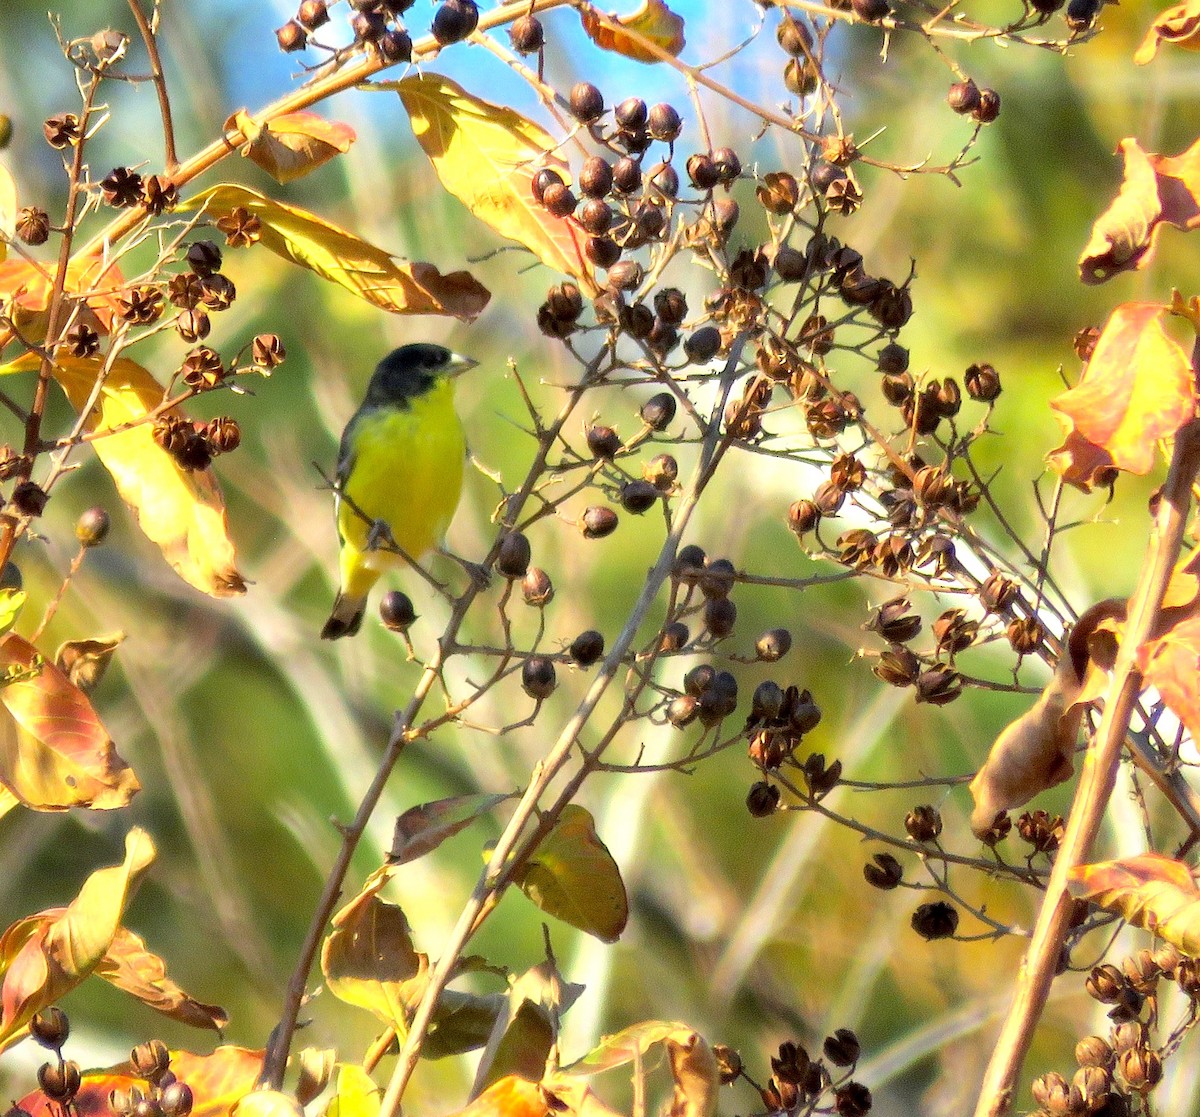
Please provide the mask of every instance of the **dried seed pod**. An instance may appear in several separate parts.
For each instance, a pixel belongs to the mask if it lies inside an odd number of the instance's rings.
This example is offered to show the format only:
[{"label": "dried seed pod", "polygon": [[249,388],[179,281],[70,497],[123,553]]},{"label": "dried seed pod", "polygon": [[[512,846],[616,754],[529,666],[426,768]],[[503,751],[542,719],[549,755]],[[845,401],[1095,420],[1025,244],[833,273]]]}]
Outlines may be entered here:
[{"label": "dried seed pod", "polygon": [[916,701],[938,706],[944,705],[957,699],[961,694],[964,684],[962,676],[952,668],[944,664],[936,664],[920,673],[915,683]]},{"label": "dried seed pod", "polygon": [[291,53],[304,49],[307,44],[307,34],[303,26],[295,20],[290,20],[275,30],[278,47],[282,52]]},{"label": "dried seed pod", "polygon": [[921,672],[921,663],[917,656],[907,648],[896,646],[884,651],[872,669],[876,676],[892,686],[902,687],[914,684]]},{"label": "dried seed pod", "polygon": [[543,608],[553,600],[554,594],[554,586],[548,574],[542,568],[530,567],[523,576],[521,585],[523,597],[526,603],[532,607]]},{"label": "dried seed pod", "polygon": [[703,153],[697,153],[688,158],[686,165],[686,171],[693,186],[699,190],[708,190],[716,186],[720,181],[720,172],[714,159],[711,155]]},{"label": "dried seed pod", "polygon": [[871,1091],[865,1084],[854,1081],[850,1081],[834,1089],[834,1110],[841,1117],[865,1117],[870,1112],[873,1102]]},{"label": "dried seed pod", "polygon": [[50,231],[50,221],[47,212],[39,207],[27,206],[19,211],[15,221],[14,230],[18,238],[24,243],[31,246],[37,246],[45,243],[48,239]]},{"label": "dried seed pod", "polygon": [[756,196],[760,204],[769,212],[781,216],[791,213],[799,203],[800,199],[799,185],[795,177],[790,172],[767,172],[762,182],[756,189]]},{"label": "dried seed pod", "polygon": [[1034,615],[1015,619],[1008,624],[1006,631],[1006,635],[1014,651],[1021,655],[1033,654],[1040,648],[1045,638],[1045,629]]},{"label": "dried seed pod", "polygon": [[719,1080],[722,1085],[730,1085],[741,1075],[743,1067],[740,1056],[736,1051],[724,1044],[714,1044],[712,1050],[717,1063]]},{"label": "dried seed pod", "polygon": [[669,493],[673,491],[679,469],[677,460],[671,454],[659,454],[643,465],[643,478],[661,493]]},{"label": "dried seed pod", "polygon": [[712,157],[717,169],[718,179],[722,184],[729,185],[740,176],[742,169],[741,159],[732,147],[721,147],[713,151]]},{"label": "dried seed pod", "polygon": [[552,694],[557,685],[556,672],[553,661],[547,657],[532,656],[525,660],[522,670],[522,687],[528,695],[538,701],[544,700]]},{"label": "dried seed pod", "polygon": [[82,546],[88,548],[98,546],[104,542],[108,535],[111,525],[111,521],[109,515],[105,509],[97,506],[89,509],[82,513],[76,523],[75,528],[76,537]]},{"label": "dried seed pod", "polygon": [[613,165],[613,189],[622,194],[632,194],[640,188],[642,181],[641,166],[637,160],[628,156],[624,156]]},{"label": "dried seed pod", "polygon": [[795,502],[789,507],[788,516],[788,528],[797,535],[801,536],[815,529],[820,521],[822,513],[817,504],[812,500],[800,500]]},{"label": "dried seed pod", "polygon": [[62,1105],[71,1103],[80,1089],[82,1082],[81,1070],[76,1062],[68,1060],[55,1063],[47,1062],[39,1067],[37,1074],[38,1083],[43,1093],[52,1101]]},{"label": "dried seed pod", "polygon": [[48,493],[38,484],[30,480],[19,481],[10,495],[10,501],[16,511],[22,516],[35,517],[42,515],[50,498]]},{"label": "dried seed pod", "polygon": [[237,449],[241,441],[240,427],[236,420],[228,416],[221,416],[209,421],[205,429],[204,434],[214,454],[229,453]]},{"label": "dried seed pod", "polygon": [[785,87],[793,94],[802,98],[810,96],[818,89],[821,79],[821,73],[815,59],[810,54],[802,58],[798,57],[790,59],[784,69],[783,77]]},{"label": "dried seed pod", "polygon": [[696,720],[699,712],[699,703],[697,697],[690,695],[682,695],[672,700],[668,705],[666,715],[668,720],[675,728],[680,729],[684,728]]},{"label": "dried seed pod", "polygon": [[569,101],[572,114],[582,123],[589,124],[597,120],[605,112],[604,100],[598,88],[589,82],[579,82],[572,87],[569,97]]},{"label": "dried seed pod", "polygon": [[868,884],[880,890],[893,890],[900,884],[903,878],[903,870],[898,860],[891,853],[878,853],[873,856],[873,860],[864,865],[863,874]]},{"label": "dried seed pod", "polygon": [[684,342],[684,351],[690,362],[697,364],[705,363],[717,355],[721,347],[721,335],[719,330],[712,326],[704,326],[692,333]]},{"label": "dried seed pod", "polygon": [[376,44],[382,57],[389,63],[406,62],[411,62],[413,46],[411,36],[404,28],[393,28],[385,31]]},{"label": "dried seed pod", "polygon": [[186,1082],[176,1081],[164,1087],[159,1096],[159,1104],[165,1117],[188,1117],[192,1110],[194,1102],[194,1095],[190,1086]]},{"label": "dried seed pod", "polygon": [[539,204],[544,204],[545,191],[552,185],[565,186],[565,181],[560,173],[553,168],[543,167],[536,171],[531,180],[531,192],[534,199]]},{"label": "dried seed pod", "polygon": [[659,651],[668,653],[677,652],[687,645],[690,638],[690,631],[687,625],[679,621],[675,621],[665,626],[660,634],[658,647]]},{"label": "dried seed pod", "polygon": [[539,51],[544,46],[544,29],[542,23],[536,16],[528,15],[514,20],[509,29],[510,40],[513,48],[518,54],[530,54]]},{"label": "dried seed pod", "polygon": [[326,0],[303,0],[299,7],[296,18],[306,30],[311,31],[315,30],[327,23],[329,19]]},{"label": "dried seed pod", "polygon": [[784,245],[779,247],[772,260],[772,265],[777,276],[784,282],[792,282],[804,279],[808,275],[810,264],[806,255],[788,246]]},{"label": "dried seed pod", "polygon": [[629,291],[640,285],[644,276],[644,270],[641,264],[635,260],[619,260],[609,267],[607,276],[609,288],[619,291]]},{"label": "dried seed pod", "polygon": [[901,596],[884,603],[873,614],[866,628],[877,633],[892,644],[904,644],[916,637],[920,632],[922,625],[921,617],[909,612],[910,604],[908,597]]},{"label": "dried seed pod", "polygon": [[681,548],[676,557],[674,567],[674,576],[686,585],[691,586],[697,585],[702,575],[706,560],[705,552],[697,545],[691,544]]},{"label": "dried seed pod", "polygon": [[600,539],[612,534],[618,526],[618,517],[615,511],[604,506],[597,505],[588,507],[579,518],[577,525],[582,535],[588,539]]},{"label": "dried seed pod", "polygon": [[71,355],[82,358],[93,356],[99,351],[100,337],[96,330],[81,322],[77,322],[67,333],[63,338],[63,343]]},{"label": "dried seed pod", "polygon": [[904,820],[905,829],[911,839],[917,842],[926,843],[936,841],[942,830],[942,819],[939,811],[933,805],[920,805],[909,811]]},{"label": "dried seed pod", "polygon": [[952,657],[969,647],[976,639],[979,627],[978,621],[969,618],[964,610],[958,607],[943,612],[932,625],[938,653]]},{"label": "dried seed pod", "polygon": [[994,572],[986,579],[981,588],[979,594],[980,601],[986,611],[990,613],[998,613],[1007,610],[1016,598],[1018,590],[1016,583],[998,572]]},{"label": "dried seed pod", "polygon": [[833,1035],[826,1037],[823,1046],[825,1057],[837,1067],[850,1067],[857,1063],[861,1053],[861,1045],[855,1033],[849,1029],[841,1028],[835,1031]]},{"label": "dried seed pod", "polygon": [[406,632],[417,619],[413,603],[407,595],[400,591],[392,590],[385,594],[379,603],[379,614],[383,624],[391,631]]},{"label": "dried seed pod", "polygon": [[260,334],[254,338],[251,348],[251,352],[253,363],[261,368],[269,370],[279,366],[286,358],[286,349],[278,335],[272,334]]},{"label": "dried seed pod", "polygon": [[673,394],[669,392],[662,392],[653,396],[645,402],[640,410],[641,417],[648,427],[655,431],[662,431],[671,423],[675,416],[677,408],[677,403]]},{"label": "dried seed pod", "polygon": [[682,122],[678,112],[674,107],[667,103],[657,103],[650,108],[647,118],[647,127],[650,134],[654,139],[664,142],[671,143],[678,137],[682,129]]},{"label": "dried seed pod", "polygon": [[1001,101],[999,94],[994,89],[983,89],[980,93],[980,102],[971,114],[980,124],[989,123],[997,119],[1000,113]]},{"label": "dried seed pod", "polygon": [[644,480],[633,480],[623,485],[620,491],[620,498],[622,506],[626,511],[636,515],[644,513],[654,506],[661,499],[661,494],[657,488],[649,482]]},{"label": "dried seed pod", "polygon": [[971,78],[951,84],[947,96],[947,103],[954,112],[961,115],[966,115],[974,113],[980,104],[980,91],[976,83]]},{"label": "dried seed pod", "polygon": [[726,598],[732,590],[736,580],[736,567],[729,559],[719,558],[707,562],[699,584],[703,595],[708,599]]},{"label": "dried seed pod", "polygon": [[811,54],[813,49],[813,41],[811,32],[806,24],[801,22],[785,9],[776,33],[778,43],[786,53],[794,57],[802,57]]},{"label": "dried seed pod", "polygon": [[733,601],[728,598],[713,598],[706,602],[704,610],[704,619],[705,627],[714,638],[720,639],[730,635],[736,623],[737,611],[736,606]]},{"label": "dried seed pod", "polygon": [[70,1024],[66,1013],[56,1005],[52,1005],[34,1014],[29,1023],[29,1031],[36,1042],[46,1048],[57,1051],[62,1048],[70,1034]]},{"label": "dried seed pod", "polygon": [[478,9],[474,0],[446,0],[435,13],[431,26],[431,33],[440,46],[445,46],[463,40],[475,31],[478,21]]},{"label": "dried seed pod", "polygon": [[751,718],[756,721],[772,721],[778,718],[784,706],[785,692],[776,682],[768,680],[759,684],[752,697],[751,708]]},{"label": "dried seed pod", "polygon": [[606,160],[599,156],[589,156],[584,162],[578,178],[579,189],[585,196],[599,200],[609,193],[613,185],[613,168]]},{"label": "dried seed pod", "polygon": [[920,905],[913,914],[911,921],[912,929],[928,941],[952,937],[957,930],[959,918],[957,910],[944,900]]},{"label": "dried seed pod", "polygon": [[764,781],[759,781],[752,785],[747,795],[747,808],[752,817],[759,818],[768,817],[776,811],[780,803],[781,795],[779,788]]},{"label": "dried seed pod", "polygon": [[1115,1061],[1115,1053],[1113,1049],[1102,1037],[1093,1035],[1080,1039],[1075,1048],[1075,1059],[1080,1067],[1095,1067],[1107,1070],[1111,1068]]},{"label": "dried seed pod", "polygon": [[542,191],[541,205],[552,215],[561,218],[569,217],[576,209],[578,202],[572,191],[564,183],[549,183]]},{"label": "dried seed pod", "polygon": [[589,667],[599,660],[603,655],[605,642],[602,634],[595,630],[589,629],[579,634],[571,644],[568,651],[573,662],[582,667]]},{"label": "dried seed pod", "polygon": [[1118,1070],[1131,1090],[1137,1093],[1146,1093],[1161,1081],[1163,1070],[1161,1057],[1155,1050],[1145,1047],[1135,1047],[1122,1053],[1118,1060]]},{"label": "dried seed pod", "polygon": [[999,375],[991,364],[984,363],[971,365],[964,374],[964,386],[972,399],[981,402],[990,402],[996,399],[1002,390]]}]

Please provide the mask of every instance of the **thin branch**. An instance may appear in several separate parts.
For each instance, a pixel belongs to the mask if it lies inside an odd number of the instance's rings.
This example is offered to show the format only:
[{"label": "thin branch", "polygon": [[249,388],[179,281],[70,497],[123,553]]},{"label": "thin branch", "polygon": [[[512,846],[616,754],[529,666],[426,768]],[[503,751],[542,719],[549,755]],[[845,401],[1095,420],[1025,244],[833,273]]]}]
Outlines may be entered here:
[{"label": "thin branch", "polygon": [[136,22],[150,60],[152,80],[157,94],[162,121],[165,153],[165,167],[167,174],[173,176],[179,166],[176,150],[171,108],[166,81],[154,31],[141,6],[141,0],[128,0],[129,6]]}]

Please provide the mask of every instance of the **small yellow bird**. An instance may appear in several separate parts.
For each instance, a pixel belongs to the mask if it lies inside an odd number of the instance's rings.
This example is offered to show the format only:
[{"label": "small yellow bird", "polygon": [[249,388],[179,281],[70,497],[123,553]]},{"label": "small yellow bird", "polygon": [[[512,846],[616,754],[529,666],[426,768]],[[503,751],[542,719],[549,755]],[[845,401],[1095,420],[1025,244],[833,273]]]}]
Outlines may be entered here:
[{"label": "small yellow bird", "polygon": [[407,344],[391,352],[378,364],[370,380],[363,403],[346,426],[341,439],[337,471],[336,519],[340,543],[340,589],[320,637],[333,640],[359,631],[370,590],[381,574],[403,561],[395,552],[373,545],[373,523],[386,523],[398,547],[414,562],[442,540],[460,498],[466,450],[465,437],[453,403],[453,378],[478,363],[435,344]]}]

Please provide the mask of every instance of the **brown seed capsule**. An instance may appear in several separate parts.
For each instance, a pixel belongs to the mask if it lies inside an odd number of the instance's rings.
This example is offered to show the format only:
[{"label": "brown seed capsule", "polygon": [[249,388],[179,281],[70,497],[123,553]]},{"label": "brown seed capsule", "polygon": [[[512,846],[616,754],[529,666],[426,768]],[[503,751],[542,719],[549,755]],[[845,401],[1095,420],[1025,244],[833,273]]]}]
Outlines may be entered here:
[{"label": "brown seed capsule", "polygon": [[580,191],[586,196],[596,199],[602,198],[609,193],[613,184],[613,168],[606,160],[598,156],[589,156],[585,161],[579,173],[578,182]]},{"label": "brown seed capsule", "polygon": [[531,180],[531,192],[533,197],[539,204],[543,203],[545,191],[550,185],[565,185],[562,175],[552,168],[543,167],[536,171]]},{"label": "brown seed capsule", "polygon": [[411,62],[413,46],[411,37],[405,28],[392,28],[385,31],[376,44],[381,55],[388,63]]},{"label": "brown seed capsule", "polygon": [[777,41],[786,53],[794,57],[801,57],[812,53],[813,45],[812,35],[806,24],[802,23],[785,10],[782,21],[777,29]]},{"label": "brown seed capsule", "polygon": [[400,591],[393,590],[385,594],[379,605],[379,614],[383,624],[391,631],[406,632],[417,619],[413,603],[407,595]]},{"label": "brown seed capsule", "polygon": [[909,811],[905,818],[904,823],[906,831],[913,840],[922,843],[935,842],[942,830],[942,819],[939,811],[931,805],[920,805]]},{"label": "brown seed capsule", "polygon": [[904,644],[919,634],[922,626],[921,617],[909,612],[910,603],[907,597],[901,596],[884,603],[873,614],[866,627],[870,630],[874,631],[893,644]]},{"label": "brown seed capsule", "polygon": [[153,287],[136,287],[128,290],[116,299],[118,312],[123,320],[131,324],[150,324],[161,315],[163,307],[163,296],[161,291]]},{"label": "brown seed capsule", "polygon": [[957,699],[961,694],[964,684],[962,676],[952,668],[944,664],[936,664],[918,674],[915,685],[916,693],[916,701],[938,706],[944,705]]},{"label": "brown seed capsule", "polygon": [[544,700],[552,694],[557,684],[554,662],[548,658],[540,656],[532,656],[525,660],[522,669],[522,687],[528,695],[538,701]]},{"label": "brown seed capsule", "polygon": [[990,402],[996,399],[1002,390],[999,375],[991,364],[972,364],[964,373],[964,385],[971,398],[980,402]]},{"label": "brown seed capsule", "polygon": [[764,781],[759,781],[752,785],[747,795],[747,808],[752,817],[759,818],[769,817],[777,810],[781,797],[780,788]]},{"label": "brown seed capsule", "polygon": [[619,261],[622,249],[615,240],[607,236],[591,236],[585,244],[585,253],[590,261],[599,268],[611,268]]},{"label": "brown seed capsule", "polygon": [[703,364],[715,357],[721,348],[721,335],[719,330],[712,326],[704,326],[692,333],[684,342],[684,351],[691,363],[698,364]]},{"label": "brown seed capsule", "polygon": [[740,175],[742,170],[741,159],[732,147],[721,147],[713,151],[712,157],[716,167],[719,182],[728,185],[735,181]]},{"label": "brown seed capsule", "polygon": [[193,1091],[187,1083],[175,1080],[160,1091],[159,1104],[166,1117],[188,1117],[192,1110],[194,1101]]},{"label": "brown seed capsule", "polygon": [[582,667],[589,667],[599,660],[603,654],[605,642],[602,634],[595,630],[589,629],[579,634],[569,647],[568,652],[573,662]]},{"label": "brown seed capsule", "polygon": [[708,190],[720,183],[720,172],[713,157],[704,153],[698,153],[691,156],[686,162],[686,170],[690,180],[695,188],[699,190]]},{"label": "brown seed capsule", "polygon": [[21,209],[18,213],[14,227],[15,234],[22,242],[31,246],[37,246],[43,244],[48,240],[50,229],[49,215],[39,207],[28,206]]},{"label": "brown seed capsule", "polygon": [[943,612],[932,625],[938,653],[952,657],[969,647],[977,637],[979,626],[978,621],[968,618],[964,610],[958,607]]},{"label": "brown seed capsule", "polygon": [[616,530],[619,520],[616,512],[605,506],[595,505],[587,508],[577,522],[577,526],[585,539],[600,539],[612,534]]},{"label": "brown seed capsule", "polygon": [[834,1089],[834,1110],[841,1117],[865,1117],[870,1112],[873,1102],[870,1089],[864,1084],[854,1081],[850,1081]]},{"label": "brown seed capsule", "polygon": [[678,112],[669,103],[657,103],[649,109],[646,122],[649,133],[654,139],[669,143],[674,141],[680,133],[682,128],[682,123]]},{"label": "brown seed capsule", "polygon": [[612,207],[598,198],[590,198],[584,202],[577,215],[579,223],[584,230],[593,236],[602,236],[610,230],[613,224],[614,214]]},{"label": "brown seed capsule", "polygon": [[196,308],[183,310],[175,319],[175,327],[181,338],[190,343],[201,341],[208,336],[211,331],[211,320],[206,311]]},{"label": "brown seed capsule", "polygon": [[1085,988],[1092,998],[1103,1004],[1115,1004],[1123,998],[1126,987],[1124,975],[1112,964],[1104,963],[1093,968],[1085,982]]},{"label": "brown seed capsule", "polygon": [[190,352],[179,369],[179,374],[186,385],[195,390],[205,390],[213,388],[222,382],[228,374],[218,353],[206,346],[200,346]]},{"label": "brown seed capsule", "polygon": [[957,114],[964,115],[974,113],[980,105],[980,91],[976,83],[971,78],[951,84],[947,96],[947,102],[952,110]]},{"label": "brown seed capsule", "polygon": [[911,924],[914,930],[922,937],[930,941],[953,936],[957,929],[959,918],[957,910],[944,900],[920,905],[913,914]]},{"label": "brown seed capsule", "polygon": [[669,392],[662,392],[653,396],[644,403],[640,411],[642,420],[654,431],[662,431],[671,423],[675,416],[677,408],[677,403],[673,394]]},{"label": "brown seed capsule", "polygon": [[552,287],[548,290],[546,305],[556,318],[573,321],[581,315],[583,308],[582,296],[577,285],[567,282]]},{"label": "brown seed capsule", "polygon": [[1012,648],[1020,655],[1034,654],[1045,640],[1045,630],[1035,616],[1013,619],[1007,626],[1006,635]]},{"label": "brown seed capsule", "polygon": [[811,500],[800,500],[795,502],[789,507],[788,516],[788,528],[797,535],[803,535],[815,529],[820,521],[822,513],[816,503]]},{"label": "brown seed capsule", "polygon": [[755,644],[755,652],[759,659],[765,662],[776,662],[782,658],[790,651],[792,644],[792,635],[786,628],[776,628],[767,631],[760,635]]},{"label": "brown seed capsule", "polygon": [[1145,1047],[1134,1047],[1121,1054],[1118,1060],[1118,1070],[1132,1091],[1139,1093],[1146,1093],[1161,1081],[1163,1070],[1161,1057],[1155,1050]]},{"label": "brown seed capsule", "polygon": [[814,58],[808,57],[790,59],[784,69],[783,79],[785,87],[797,97],[810,97],[818,89],[821,79],[821,74]]},{"label": "brown seed capsule", "polygon": [[986,579],[981,588],[979,594],[980,601],[986,611],[997,613],[1005,611],[1013,602],[1017,595],[1017,587],[1014,582],[998,572],[994,572]]},{"label": "brown seed capsule", "polygon": [[255,337],[252,343],[251,350],[252,361],[261,368],[272,369],[281,364],[286,358],[286,349],[277,334],[260,334]]},{"label": "brown seed capsule", "polygon": [[356,40],[362,43],[376,43],[387,32],[387,21],[382,12],[372,8],[360,10],[354,13],[351,19],[351,28]]},{"label": "brown seed capsule", "polygon": [[72,1102],[81,1087],[82,1079],[80,1068],[75,1062],[67,1060],[56,1063],[45,1063],[40,1066],[37,1073],[38,1083],[43,1093],[52,1101],[64,1105]]},{"label": "brown seed capsule", "polygon": [[717,673],[715,668],[707,664],[700,664],[688,671],[684,676],[683,685],[685,693],[694,697],[698,697],[713,687]]},{"label": "brown seed capsule", "polygon": [[10,500],[16,511],[23,516],[36,517],[42,515],[49,500],[49,494],[36,483],[30,480],[20,481],[14,488]]},{"label": "brown seed capsule", "polygon": [[1093,1035],[1081,1039],[1077,1044],[1075,1050],[1075,1059],[1080,1067],[1094,1067],[1104,1069],[1111,1069],[1115,1060],[1115,1053],[1112,1048],[1102,1037]]},{"label": "brown seed capsule", "polygon": [[872,670],[875,675],[890,685],[900,687],[913,685],[922,671],[920,661],[915,654],[906,648],[897,646],[884,651]]},{"label": "brown seed capsule", "polygon": [[682,695],[674,699],[668,704],[666,716],[671,725],[678,729],[684,728],[692,723],[699,714],[699,703],[697,697],[690,695]]},{"label": "brown seed capsule", "polygon": [[58,150],[78,143],[82,136],[79,119],[75,114],[67,113],[61,113],[50,117],[43,123],[43,133],[50,146]]},{"label": "brown seed capsule", "polygon": [[642,466],[643,478],[661,493],[668,493],[672,491],[678,475],[678,461],[670,454],[659,454]]},{"label": "brown seed capsule", "polygon": [[234,452],[240,444],[241,438],[240,427],[233,417],[224,416],[215,418],[208,423],[204,433],[214,454]]},{"label": "brown seed capsule", "polygon": [[835,1031],[833,1035],[826,1037],[823,1046],[825,1057],[836,1066],[843,1067],[850,1067],[857,1063],[861,1053],[861,1045],[855,1033],[849,1029],[841,1028]]},{"label": "brown seed capsule", "polygon": [[1000,113],[1001,103],[999,94],[994,89],[983,89],[980,93],[980,100],[978,106],[973,110],[972,115],[979,123],[984,124],[989,123],[997,119]]},{"label": "brown seed capsule", "polygon": [[307,44],[307,34],[303,26],[295,20],[290,20],[275,31],[278,47],[282,52],[291,53],[304,49]]},{"label": "brown seed capsule", "polygon": [[1035,1100],[1046,1112],[1065,1117],[1071,1111],[1070,1088],[1064,1077],[1055,1071],[1037,1077],[1031,1085],[1031,1092]]},{"label": "brown seed capsule", "polygon": [[513,531],[504,537],[497,552],[496,568],[501,575],[510,580],[524,577],[528,569],[531,558],[531,548],[528,538],[520,531]]},{"label": "brown seed capsule", "polygon": [[446,0],[435,12],[431,27],[431,33],[440,46],[445,46],[461,41],[474,32],[478,23],[478,9],[474,0]]},{"label": "brown seed capsule", "polygon": [[[143,178],[141,203],[150,215],[158,215],[174,207],[178,200],[178,188],[166,175],[150,175]],[[218,220],[218,227],[225,218]]]},{"label": "brown seed capsule", "polygon": [[686,646],[690,638],[690,631],[687,625],[679,621],[675,621],[665,626],[660,634],[658,646],[659,651],[667,653],[677,652]]},{"label": "brown seed capsule", "polygon": [[689,544],[680,549],[676,557],[673,569],[673,575],[686,586],[694,586],[698,584],[703,574],[703,569],[706,562],[706,556],[704,550],[696,544]]},{"label": "brown seed capsule", "polygon": [[522,593],[526,604],[538,608],[543,608],[553,600],[554,594],[554,586],[548,574],[540,568],[530,567],[522,578]]},{"label": "brown seed capsule", "polygon": [[52,1005],[35,1014],[29,1023],[30,1035],[42,1046],[52,1050],[60,1050],[70,1035],[69,1020],[66,1013],[56,1005]]},{"label": "brown seed capsule", "polygon": [[704,610],[704,619],[705,627],[714,638],[724,638],[732,632],[736,623],[737,611],[735,604],[728,598],[716,598],[706,602]]},{"label": "brown seed capsule", "polygon": [[612,167],[613,189],[622,194],[631,194],[638,190],[642,183],[641,167],[638,161],[628,156],[624,156],[615,163]]},{"label": "brown seed capsule", "polygon": [[326,0],[303,0],[299,7],[297,14],[297,20],[307,31],[314,31],[329,21]]},{"label": "brown seed capsule", "polygon": [[573,213],[578,203],[576,197],[568,187],[561,183],[550,183],[543,189],[541,201],[544,208],[554,216],[562,218],[569,216]]},{"label": "brown seed capsule", "polygon": [[893,890],[900,884],[903,878],[903,870],[897,859],[889,853],[878,853],[873,856],[873,861],[865,864],[863,870],[864,877],[871,886],[881,890]]},{"label": "brown seed capsule", "polygon": [[106,203],[116,208],[125,208],[137,205],[141,201],[142,185],[142,176],[126,167],[119,167],[113,169],[100,183],[102,193]]},{"label": "brown seed capsule", "polygon": [[895,342],[890,342],[880,350],[877,359],[877,367],[880,372],[891,375],[901,374],[907,371],[909,363],[909,351]]},{"label": "brown seed capsule", "polygon": [[572,87],[569,97],[569,101],[572,113],[581,123],[590,124],[599,118],[604,112],[604,101],[599,89],[594,85],[588,82],[580,82]]},{"label": "brown seed capsule", "polygon": [[514,50],[521,54],[531,54],[541,49],[544,44],[544,29],[542,23],[536,16],[528,15],[514,20],[509,29],[510,40]]},{"label": "brown seed capsule", "polygon": [[614,110],[614,118],[619,127],[624,131],[631,132],[644,128],[647,124],[648,112],[645,101],[638,97],[632,96],[619,103]]},{"label": "brown seed capsule", "polygon": [[727,597],[734,587],[736,580],[736,566],[728,559],[720,558],[707,562],[699,584],[703,595],[709,599],[715,599]]},{"label": "brown seed capsule", "polygon": [[609,286],[614,290],[625,291],[634,289],[641,283],[644,276],[644,270],[641,264],[635,260],[620,260],[609,267],[607,277]]},{"label": "brown seed capsule", "polygon": [[717,1065],[719,1080],[722,1085],[730,1085],[742,1074],[742,1062],[740,1056],[736,1051],[724,1044],[715,1044],[712,1049]]},{"label": "brown seed capsule", "polygon": [[216,227],[225,235],[227,247],[247,247],[257,242],[261,238],[262,224],[260,218],[245,207],[237,206],[216,221]]},{"label": "brown seed capsule", "polygon": [[628,513],[639,515],[649,510],[661,499],[661,494],[657,488],[649,482],[644,480],[632,480],[623,485],[620,491],[620,498],[622,506]]},{"label": "brown seed capsule", "polygon": [[1077,1097],[1082,1106],[1076,1108],[1090,1113],[1104,1110],[1111,1094],[1109,1073],[1098,1067],[1080,1067],[1072,1078],[1071,1091],[1071,1100],[1073,1105]]}]

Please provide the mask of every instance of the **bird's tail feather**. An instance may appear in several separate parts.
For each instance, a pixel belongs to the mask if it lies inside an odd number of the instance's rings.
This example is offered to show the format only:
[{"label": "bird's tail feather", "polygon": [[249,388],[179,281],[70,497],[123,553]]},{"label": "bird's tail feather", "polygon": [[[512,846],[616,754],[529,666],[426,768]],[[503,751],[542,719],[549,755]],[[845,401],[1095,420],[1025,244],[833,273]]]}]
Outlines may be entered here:
[{"label": "bird's tail feather", "polygon": [[352,596],[340,591],[336,598],[330,615],[321,632],[321,638],[330,640],[353,635],[359,631],[366,610],[367,598],[363,596]]}]

